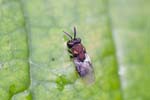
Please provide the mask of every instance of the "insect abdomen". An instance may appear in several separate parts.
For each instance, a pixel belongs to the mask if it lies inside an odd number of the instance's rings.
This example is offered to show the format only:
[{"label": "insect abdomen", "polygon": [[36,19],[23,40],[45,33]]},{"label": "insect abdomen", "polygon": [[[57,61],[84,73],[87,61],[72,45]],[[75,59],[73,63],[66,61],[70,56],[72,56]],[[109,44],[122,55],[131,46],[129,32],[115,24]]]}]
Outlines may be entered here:
[{"label": "insect abdomen", "polygon": [[74,58],[74,62],[76,67],[76,69],[80,77],[84,79],[86,83],[93,83],[95,79],[93,67],[90,60],[89,56],[86,54],[85,55],[85,60],[83,62],[79,61],[77,57]]}]

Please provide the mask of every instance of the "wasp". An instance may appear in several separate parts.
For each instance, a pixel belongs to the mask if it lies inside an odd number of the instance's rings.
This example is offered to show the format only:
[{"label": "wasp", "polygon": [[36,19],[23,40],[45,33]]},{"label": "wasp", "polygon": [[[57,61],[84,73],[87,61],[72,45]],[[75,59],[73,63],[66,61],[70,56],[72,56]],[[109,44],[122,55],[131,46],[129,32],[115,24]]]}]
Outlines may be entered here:
[{"label": "wasp", "polygon": [[77,35],[76,28],[75,26],[74,29],[74,34],[73,38],[70,34],[70,33],[63,31],[63,32],[71,39],[67,41],[68,52],[72,55],[70,55],[73,60],[74,64],[75,64],[75,68],[79,76],[84,80],[85,80],[86,83],[93,83],[95,79],[93,66],[92,65],[90,58],[87,53],[85,48],[81,42],[81,39],[80,38],[76,38],[76,33]]}]

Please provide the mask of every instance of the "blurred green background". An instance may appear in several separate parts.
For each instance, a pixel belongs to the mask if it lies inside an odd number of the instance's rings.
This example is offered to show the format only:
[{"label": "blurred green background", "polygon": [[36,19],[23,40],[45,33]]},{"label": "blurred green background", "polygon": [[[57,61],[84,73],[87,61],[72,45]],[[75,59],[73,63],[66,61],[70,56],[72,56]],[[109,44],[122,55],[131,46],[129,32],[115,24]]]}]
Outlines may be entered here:
[{"label": "blurred green background", "polygon": [[[150,70],[150,13],[150,0],[0,0],[0,100],[150,100],[150,80],[149,76]],[[66,45],[66,37],[62,31],[64,30],[71,33],[73,26],[77,26],[78,35],[82,40],[82,42],[86,48],[88,53],[91,58],[95,71],[95,75],[96,79],[94,84],[90,86],[85,85],[78,76],[75,70],[75,67],[72,61],[70,60]]]}]

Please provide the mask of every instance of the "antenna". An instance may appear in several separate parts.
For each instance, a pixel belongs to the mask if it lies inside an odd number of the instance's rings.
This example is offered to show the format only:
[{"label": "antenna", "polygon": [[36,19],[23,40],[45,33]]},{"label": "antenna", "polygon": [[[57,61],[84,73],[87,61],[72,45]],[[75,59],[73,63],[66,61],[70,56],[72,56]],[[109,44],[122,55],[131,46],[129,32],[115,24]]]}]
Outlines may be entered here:
[{"label": "antenna", "polygon": [[76,37],[76,27],[74,25],[74,40]]},{"label": "antenna", "polygon": [[64,31],[63,32],[72,39],[72,36],[68,33]]}]

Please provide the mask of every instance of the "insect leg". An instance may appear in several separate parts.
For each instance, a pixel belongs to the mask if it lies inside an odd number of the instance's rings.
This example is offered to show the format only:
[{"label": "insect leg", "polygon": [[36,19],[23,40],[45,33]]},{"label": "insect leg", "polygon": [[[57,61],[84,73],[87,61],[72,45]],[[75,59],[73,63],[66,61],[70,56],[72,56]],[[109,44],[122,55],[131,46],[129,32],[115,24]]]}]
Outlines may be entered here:
[{"label": "insect leg", "polygon": [[72,52],[69,48],[68,51],[71,55],[72,53]]},{"label": "insect leg", "polygon": [[72,51],[69,49],[68,48],[68,52],[71,54],[69,55],[71,59],[73,58]]},{"label": "insect leg", "polygon": [[70,59],[74,58],[72,57],[74,56],[70,55]]}]

